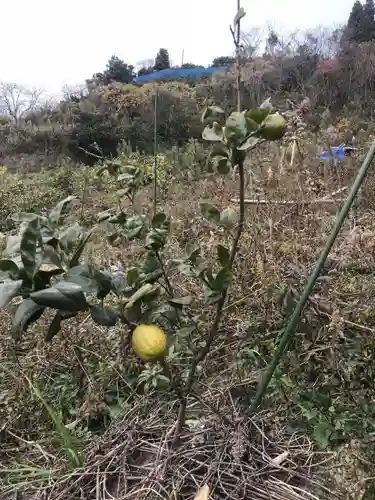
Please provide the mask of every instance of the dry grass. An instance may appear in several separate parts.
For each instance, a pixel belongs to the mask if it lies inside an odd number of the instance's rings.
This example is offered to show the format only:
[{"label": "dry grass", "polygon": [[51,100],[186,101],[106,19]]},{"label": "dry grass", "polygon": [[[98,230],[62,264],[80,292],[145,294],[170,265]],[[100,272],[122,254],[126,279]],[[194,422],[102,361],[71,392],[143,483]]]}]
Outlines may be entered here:
[{"label": "dry grass", "polygon": [[[277,293],[285,287],[298,291],[316,259],[334,220],[336,207],[312,209],[302,202],[317,194],[309,188],[311,177],[319,177],[318,167],[309,159],[309,172],[301,167],[271,181],[254,168],[258,186],[272,199],[296,198],[302,203],[294,208],[271,205],[254,206],[248,209],[245,231],[236,263],[236,274],[222,327],[200,374],[193,397],[189,400],[187,425],[180,448],[172,449],[171,440],[178,405],[171,394],[161,392],[142,395],[134,382],[142,369],[128,346],[127,333],[116,327],[110,331],[91,324],[84,316],[66,325],[50,346],[42,341],[43,321],[34,326],[16,347],[8,335],[12,310],[1,311],[0,380],[0,433],[3,443],[0,453],[0,466],[6,472],[0,480],[0,498],[8,499],[21,482],[27,499],[64,499],[192,498],[201,485],[207,482],[214,498],[227,499],[253,498],[259,500],[309,500],[332,498],[358,498],[358,491],[351,497],[333,473],[339,465],[334,452],[317,453],[311,429],[290,425],[303,420],[300,397],[305,392],[325,387],[329,376],[339,378],[339,385],[332,385],[331,394],[335,408],[341,400],[346,411],[355,391],[357,401],[375,398],[372,387],[364,387],[363,378],[371,376],[364,362],[371,355],[374,331],[371,313],[374,309],[372,273],[374,268],[375,220],[371,205],[372,175],[363,194],[363,206],[350,216],[327,264],[325,278],[318,285],[296,335],[293,347],[285,357],[276,381],[271,387],[261,412],[251,416],[247,410],[261,373],[273,352],[290,305],[278,302]],[[206,259],[215,256],[215,245],[224,238],[222,233],[202,220],[198,212],[200,198],[214,199],[219,207],[226,207],[235,193],[236,183],[212,176],[190,184],[176,181],[163,190],[163,208],[174,218],[174,232],[166,251],[167,257],[181,256],[190,245],[199,244]],[[68,423],[75,421],[74,431],[84,444],[85,463],[82,470],[70,471],[54,437],[54,430],[40,402],[31,395],[25,376],[38,381],[44,393],[57,410],[61,408]],[[135,244],[119,248],[108,247],[102,233],[96,233],[86,256],[105,268],[112,264],[126,267],[137,259],[142,249]],[[89,422],[101,416],[108,406],[107,395],[115,393],[122,398],[122,409],[102,434],[88,433]],[[114,204],[112,193],[92,190],[80,212],[84,220]],[[196,282],[180,277],[173,282],[177,293],[198,295],[200,290]],[[328,172],[322,196],[338,188],[337,170]],[[351,183],[355,162],[340,177],[340,186]],[[151,203],[147,192],[138,201],[145,210]],[[271,461],[285,452],[289,453],[280,466]],[[356,342],[361,345],[353,356],[350,345]],[[359,385],[352,387],[352,375]],[[354,432],[350,426],[342,435]],[[365,418],[360,426],[369,424]]]},{"label": "dry grass", "polygon": [[[223,400],[224,394],[209,390],[199,396],[203,403],[192,400],[189,406],[189,418],[181,446],[176,450],[171,449],[171,440],[175,419],[173,402],[157,397],[142,398],[104,435],[87,449],[87,459],[84,470],[60,479],[55,487],[47,491],[39,489],[31,498],[35,499],[50,498],[59,499],[72,498],[114,498],[119,499],[138,498],[192,498],[200,485],[207,483],[217,498],[245,498],[249,495],[256,500],[314,500],[318,497],[306,491],[306,486],[315,491],[317,486],[311,477],[319,459],[313,452],[309,439],[294,435],[288,436],[284,428],[275,428],[266,435],[264,429],[265,422],[272,418],[271,413],[261,413],[252,419],[240,417],[240,410],[227,393],[227,405],[220,405],[220,412],[211,409],[216,407],[219,399]],[[329,463],[329,456],[320,457],[320,465]],[[278,465],[276,460],[283,455],[286,459]],[[327,489],[325,494],[335,498]]]}]

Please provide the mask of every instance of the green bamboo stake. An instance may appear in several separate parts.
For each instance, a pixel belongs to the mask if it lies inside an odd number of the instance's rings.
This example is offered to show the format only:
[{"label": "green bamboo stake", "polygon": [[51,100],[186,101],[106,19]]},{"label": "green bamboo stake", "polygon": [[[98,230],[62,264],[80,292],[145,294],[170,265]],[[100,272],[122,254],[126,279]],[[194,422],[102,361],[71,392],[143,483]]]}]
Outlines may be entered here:
[{"label": "green bamboo stake", "polygon": [[251,411],[255,411],[260,404],[267,390],[269,384],[284,352],[290,340],[294,334],[301,314],[318,278],[328,256],[360,188],[364,181],[375,155],[375,141],[374,141],[358,173],[346,200],[337,216],[334,226],[327,240],[326,244],[312,273],[309,278],[280,341],[278,348],[264,376],[259,385],[254,399],[250,407]]},{"label": "green bamboo stake", "polygon": [[153,196],[153,213],[155,217],[157,210],[157,198],[158,176],[158,148],[157,125],[157,116],[158,94],[158,90],[156,86],[155,90],[154,105],[154,169]]}]

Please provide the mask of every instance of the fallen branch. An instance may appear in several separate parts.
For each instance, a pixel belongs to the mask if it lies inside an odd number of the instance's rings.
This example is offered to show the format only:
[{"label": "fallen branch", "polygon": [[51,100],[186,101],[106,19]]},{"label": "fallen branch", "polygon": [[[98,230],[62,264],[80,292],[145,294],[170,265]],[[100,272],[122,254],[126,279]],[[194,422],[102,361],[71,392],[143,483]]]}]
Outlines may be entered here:
[{"label": "fallen branch", "polygon": [[337,195],[338,194],[342,193],[348,189],[348,186],[345,186],[341,188],[324,197],[323,199],[325,199],[329,197],[330,196],[332,197]]},{"label": "fallen branch", "polygon": [[[330,204],[341,203],[345,201],[344,199],[319,199],[307,201],[296,201],[286,200],[288,201],[268,200],[244,199],[244,203],[248,205],[283,205],[287,206],[294,205],[301,205],[324,204]],[[239,203],[239,199],[231,199],[230,201],[233,203]]]}]

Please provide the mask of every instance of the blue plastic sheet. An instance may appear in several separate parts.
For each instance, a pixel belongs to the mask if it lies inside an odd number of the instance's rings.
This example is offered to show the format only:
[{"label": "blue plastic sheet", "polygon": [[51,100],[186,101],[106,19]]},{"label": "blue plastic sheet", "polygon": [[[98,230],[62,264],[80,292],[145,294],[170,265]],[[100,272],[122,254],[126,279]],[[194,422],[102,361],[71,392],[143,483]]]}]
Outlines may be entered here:
[{"label": "blue plastic sheet", "polygon": [[156,80],[177,80],[183,78],[197,78],[207,77],[219,72],[225,72],[229,69],[226,67],[211,67],[207,68],[170,68],[140,76],[135,79],[135,83],[145,83],[149,81]]},{"label": "blue plastic sheet", "polygon": [[[331,151],[333,159],[338,161],[340,162],[344,161],[345,157],[345,153],[347,150],[351,150],[354,148],[350,148],[346,146],[338,147],[331,147]],[[320,159],[327,160],[331,159],[328,153],[328,152],[324,151],[324,152],[320,154]]]}]

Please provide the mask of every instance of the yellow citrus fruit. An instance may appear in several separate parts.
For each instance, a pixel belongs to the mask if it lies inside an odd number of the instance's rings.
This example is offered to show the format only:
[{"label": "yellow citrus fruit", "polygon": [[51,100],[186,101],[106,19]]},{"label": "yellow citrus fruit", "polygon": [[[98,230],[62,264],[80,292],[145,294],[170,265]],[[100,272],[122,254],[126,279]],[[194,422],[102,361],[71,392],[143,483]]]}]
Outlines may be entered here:
[{"label": "yellow citrus fruit", "polygon": [[265,120],[264,120],[260,129],[260,133],[262,136],[264,138],[271,141],[281,139],[284,135],[286,131],[286,121],[284,117],[278,114],[274,113],[267,116]]},{"label": "yellow citrus fruit", "polygon": [[136,354],[144,361],[150,361],[159,359],[165,356],[167,348],[167,338],[165,333],[160,328],[155,325],[149,324],[140,324],[134,329],[132,337],[132,347]]}]

